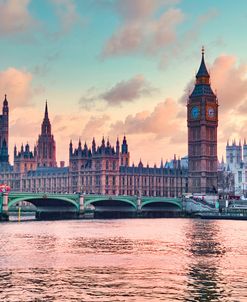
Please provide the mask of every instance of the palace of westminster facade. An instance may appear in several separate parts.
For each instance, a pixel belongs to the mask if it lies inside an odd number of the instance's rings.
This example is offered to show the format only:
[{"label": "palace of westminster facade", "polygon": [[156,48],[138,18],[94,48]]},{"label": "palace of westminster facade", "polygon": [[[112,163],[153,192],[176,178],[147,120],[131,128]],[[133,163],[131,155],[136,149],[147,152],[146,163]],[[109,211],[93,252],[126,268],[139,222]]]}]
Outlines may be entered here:
[{"label": "palace of westminster facade", "polygon": [[187,169],[181,166],[181,161],[174,159],[172,168],[162,164],[162,162],[160,167],[144,167],[141,162],[136,166],[129,164],[130,158],[127,141],[125,135],[121,144],[117,138],[116,146],[112,146],[109,141],[103,138],[100,145],[97,146],[94,138],[90,148],[85,143],[83,148],[80,139],[77,146],[73,147],[72,140],[69,145],[69,166],[65,167],[63,161],[58,168],[56,158],[56,144],[51,129],[51,124],[49,120],[47,104],[46,103],[44,118],[41,127],[41,134],[39,135],[37,144],[32,151],[28,144],[21,146],[20,151],[14,146],[14,165],[9,165],[8,144],[8,102],[5,96],[3,108],[3,113],[0,117],[1,126],[0,139],[0,182],[9,185],[12,191],[39,192],[62,192],[60,193],[84,192],[87,194],[130,195],[159,196],[179,196],[186,191],[187,181]]},{"label": "palace of westminster facade", "polygon": [[136,165],[130,165],[130,155],[125,135],[120,144],[118,138],[114,146],[110,144],[109,140],[102,139],[101,143],[97,146],[93,138],[91,146],[82,145],[80,140],[75,147],[71,141],[69,145],[69,166],[65,167],[63,161],[58,168],[56,160],[56,145],[51,129],[48,113],[47,102],[45,108],[45,112],[37,144],[32,151],[28,144],[18,149],[14,146],[14,162],[13,166],[9,164],[8,146],[9,134],[9,111],[7,97],[4,98],[2,113],[0,117],[0,182],[9,185],[13,191],[50,192],[82,192],[94,194],[121,195],[131,195],[177,197],[187,192],[208,193],[217,189],[217,170],[218,166],[217,151],[218,104],[217,99],[210,86],[210,78],[205,65],[203,50],[201,63],[196,78],[195,87],[187,102],[188,148],[188,165],[183,165],[181,160],[175,158],[169,164],[161,162],[160,166],[149,167],[148,165],[144,167],[141,161]]}]

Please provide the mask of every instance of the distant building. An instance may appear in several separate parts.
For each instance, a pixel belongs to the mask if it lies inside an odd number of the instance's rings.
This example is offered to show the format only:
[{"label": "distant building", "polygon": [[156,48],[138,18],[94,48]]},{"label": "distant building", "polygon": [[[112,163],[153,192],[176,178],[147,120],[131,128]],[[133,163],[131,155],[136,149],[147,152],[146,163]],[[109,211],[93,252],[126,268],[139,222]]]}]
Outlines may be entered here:
[{"label": "distant building", "polygon": [[230,144],[228,140],[226,147],[226,162],[225,167],[227,171],[231,172],[234,176],[234,190],[235,194],[247,196],[247,146],[246,141],[244,138],[243,144],[243,146],[240,140],[237,144],[235,140]]}]

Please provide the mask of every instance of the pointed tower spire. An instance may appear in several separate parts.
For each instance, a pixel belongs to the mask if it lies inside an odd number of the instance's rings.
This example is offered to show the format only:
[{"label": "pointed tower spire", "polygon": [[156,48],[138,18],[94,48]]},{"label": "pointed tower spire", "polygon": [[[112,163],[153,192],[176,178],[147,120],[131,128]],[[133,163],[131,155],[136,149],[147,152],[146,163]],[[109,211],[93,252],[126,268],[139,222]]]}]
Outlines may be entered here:
[{"label": "pointed tower spire", "polygon": [[34,157],[38,156],[37,155],[37,148],[35,144],[34,146]]},{"label": "pointed tower spire", "polygon": [[17,147],[15,143],[14,150],[14,157],[18,156],[17,155]]},{"label": "pointed tower spire", "polygon": [[102,142],[102,147],[105,147],[105,140],[103,135]]},{"label": "pointed tower spire", "polygon": [[79,137],[78,145],[78,149],[81,150],[81,139]]},{"label": "pointed tower spire", "polygon": [[73,147],[72,140],[70,140],[69,149],[69,154],[72,155],[73,151]]},{"label": "pointed tower spire", "polygon": [[46,135],[48,134],[49,136],[51,133],[51,124],[49,120],[48,112],[48,108],[47,101],[46,99],[45,110],[43,122],[41,128],[41,134]]},{"label": "pointed tower spire", "polygon": [[8,116],[9,109],[8,106],[7,96],[5,93],[5,97],[3,103],[3,107],[2,111],[4,116]]},{"label": "pointed tower spire", "polygon": [[[204,49],[204,45],[202,48],[202,54],[201,63],[198,71],[196,75],[197,83],[199,82],[200,83],[204,83],[208,84],[209,83],[209,79],[210,77],[208,72],[206,66],[204,59],[204,54],[205,50]],[[201,80],[204,79],[204,81]]]},{"label": "pointed tower spire", "polygon": [[8,106],[7,95],[5,93],[5,96],[3,104],[4,106]]},{"label": "pointed tower spire", "polygon": [[116,153],[119,154],[120,150],[119,138],[117,136],[116,147]]},{"label": "pointed tower spire", "polygon": [[[51,130],[51,125],[48,114],[48,106],[47,101],[46,99],[44,117],[41,127],[41,133],[39,136],[38,140],[37,149],[38,167],[55,167],[57,166],[56,161],[56,145],[54,137]],[[49,152],[47,151],[45,150],[49,150]]]},{"label": "pointed tower spire", "polygon": [[190,99],[196,97],[201,97],[206,95],[212,97],[216,97],[210,85],[210,76],[207,69],[204,58],[204,52],[205,54],[204,47],[202,47],[202,53],[201,62],[198,71],[196,75],[196,81],[195,86],[190,96]]},{"label": "pointed tower spire", "polygon": [[44,119],[49,119],[48,114],[48,110],[47,99],[46,101],[45,108],[45,112]]},{"label": "pointed tower spire", "polygon": [[92,153],[94,154],[96,151],[96,146],[95,139],[93,136],[92,147]]}]

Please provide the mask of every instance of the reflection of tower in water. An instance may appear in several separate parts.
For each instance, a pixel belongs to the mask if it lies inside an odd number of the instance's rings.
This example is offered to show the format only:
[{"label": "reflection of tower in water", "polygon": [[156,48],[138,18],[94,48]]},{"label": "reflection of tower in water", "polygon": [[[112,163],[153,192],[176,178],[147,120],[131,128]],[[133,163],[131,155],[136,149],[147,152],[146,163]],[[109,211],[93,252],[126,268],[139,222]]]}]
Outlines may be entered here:
[{"label": "reflection of tower in water", "polygon": [[220,241],[220,233],[219,226],[216,221],[195,220],[191,220],[190,228],[187,233],[188,243],[188,251],[190,256],[190,260],[188,270],[188,280],[187,287],[188,293],[186,301],[223,301],[226,296],[224,280],[220,272],[220,264],[222,256],[225,254],[225,250]]}]

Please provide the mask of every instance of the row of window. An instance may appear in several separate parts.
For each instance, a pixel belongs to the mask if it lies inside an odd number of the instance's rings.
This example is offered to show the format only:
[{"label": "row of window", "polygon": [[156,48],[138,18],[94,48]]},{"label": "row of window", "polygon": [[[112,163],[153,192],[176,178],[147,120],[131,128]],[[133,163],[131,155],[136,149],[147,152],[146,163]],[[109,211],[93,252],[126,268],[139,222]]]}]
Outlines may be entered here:
[{"label": "row of window", "polygon": [[67,186],[68,184],[68,179],[66,178],[50,179],[45,178],[41,179],[24,179],[22,180],[22,184],[23,188],[27,188],[32,187],[32,188],[41,187],[54,187],[52,188]]}]

